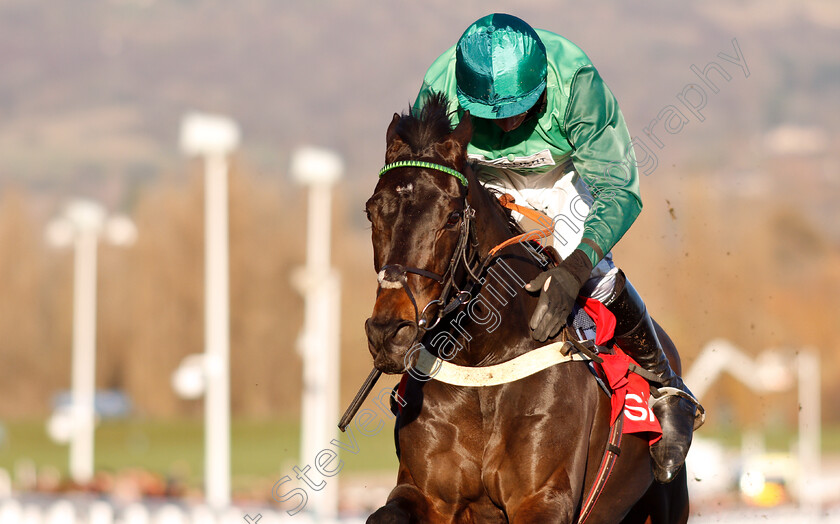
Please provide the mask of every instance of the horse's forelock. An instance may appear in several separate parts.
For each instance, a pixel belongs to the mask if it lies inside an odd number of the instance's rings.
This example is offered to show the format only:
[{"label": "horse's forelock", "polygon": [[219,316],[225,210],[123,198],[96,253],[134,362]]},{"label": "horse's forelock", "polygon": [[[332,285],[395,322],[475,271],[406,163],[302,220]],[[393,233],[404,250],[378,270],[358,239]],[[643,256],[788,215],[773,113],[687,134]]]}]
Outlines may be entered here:
[{"label": "horse's forelock", "polygon": [[396,132],[400,137],[411,149],[414,154],[422,154],[431,150],[432,146],[443,141],[452,131],[452,127],[449,117],[449,105],[447,97],[441,93],[433,93],[425,102],[419,110],[412,110],[407,114],[403,114],[397,125]]},{"label": "horse's forelock", "polygon": [[[444,141],[453,131],[451,122],[449,118],[449,102],[444,93],[432,93],[419,110],[413,110],[407,114],[402,114],[396,125],[395,132],[410,149],[413,156],[434,156],[434,145]],[[494,189],[490,189],[480,184],[472,172],[469,173],[471,190],[485,192],[489,202],[494,211],[504,217],[512,234],[521,234],[523,230],[513,217],[510,211],[499,204],[498,197],[501,193]]]}]

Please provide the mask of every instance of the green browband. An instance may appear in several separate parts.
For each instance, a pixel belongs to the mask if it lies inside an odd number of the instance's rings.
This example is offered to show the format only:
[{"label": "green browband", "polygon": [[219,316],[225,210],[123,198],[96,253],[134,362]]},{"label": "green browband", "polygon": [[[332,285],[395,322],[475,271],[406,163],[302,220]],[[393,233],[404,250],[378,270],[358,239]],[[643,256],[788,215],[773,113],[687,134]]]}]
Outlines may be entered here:
[{"label": "green browband", "polygon": [[467,188],[468,184],[466,177],[461,173],[454,169],[434,163],[422,161],[404,160],[391,163],[386,165],[380,170],[379,175],[381,177],[387,172],[392,169],[403,167],[415,167],[432,169],[449,174],[455,177]]}]

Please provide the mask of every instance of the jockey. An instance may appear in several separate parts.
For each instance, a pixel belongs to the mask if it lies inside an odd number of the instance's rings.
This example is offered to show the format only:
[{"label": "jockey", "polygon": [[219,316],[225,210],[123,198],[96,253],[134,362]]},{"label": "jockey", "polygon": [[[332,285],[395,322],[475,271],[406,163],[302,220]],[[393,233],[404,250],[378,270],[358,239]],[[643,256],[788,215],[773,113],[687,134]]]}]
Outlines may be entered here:
[{"label": "jockey", "polygon": [[652,408],[663,429],[663,438],[651,447],[655,477],[660,483],[672,480],[684,462],[692,437],[697,404],[679,376],[672,370],[656,334],[655,327],[642,299],[612,260],[611,249],[625,233],[641,211],[637,165],[631,139],[619,106],[588,57],[575,44],[556,34],[531,27],[521,19],[507,14],[490,14],[476,21],[464,32],[457,44],[443,53],[429,68],[414,106],[416,111],[433,92],[446,93],[455,125],[468,109],[475,130],[468,148],[469,159],[478,178],[487,186],[515,196],[516,202],[546,213],[556,224],[553,245],[564,259],[558,266],[544,272],[526,286],[526,290],[541,293],[530,323],[533,337],[542,342],[557,335],[564,326],[578,294],[600,299],[617,317],[615,343],[665,386]]}]

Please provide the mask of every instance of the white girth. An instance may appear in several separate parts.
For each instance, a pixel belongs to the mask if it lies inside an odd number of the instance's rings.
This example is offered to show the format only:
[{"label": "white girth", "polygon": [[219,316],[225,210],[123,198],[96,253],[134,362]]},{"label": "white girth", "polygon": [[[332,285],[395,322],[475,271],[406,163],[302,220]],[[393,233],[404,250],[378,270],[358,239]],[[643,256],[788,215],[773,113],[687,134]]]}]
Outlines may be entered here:
[{"label": "white girth", "polygon": [[414,370],[437,381],[459,386],[475,387],[494,386],[516,381],[563,362],[592,360],[580,352],[572,353],[573,345],[570,341],[558,342],[537,348],[511,360],[495,365],[483,367],[474,367],[458,366],[431,354],[425,348],[421,348]]}]

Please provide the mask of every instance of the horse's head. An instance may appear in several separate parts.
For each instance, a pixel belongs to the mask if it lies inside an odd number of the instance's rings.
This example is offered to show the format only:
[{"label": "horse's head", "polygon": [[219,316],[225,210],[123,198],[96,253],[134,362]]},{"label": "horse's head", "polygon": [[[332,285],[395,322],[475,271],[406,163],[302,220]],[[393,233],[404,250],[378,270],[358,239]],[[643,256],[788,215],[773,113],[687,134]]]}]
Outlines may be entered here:
[{"label": "horse's head", "polygon": [[[419,114],[395,115],[387,131],[386,166],[403,161],[413,161],[408,165],[398,164],[382,176],[366,205],[367,216],[371,223],[375,268],[378,274],[378,290],[373,312],[365,327],[375,367],[386,373],[402,373],[413,363],[406,361],[409,350],[421,336],[425,313],[440,298],[455,250],[464,229],[462,222],[465,209],[466,182],[438,168],[443,167],[463,173],[466,168],[466,147],[471,137],[472,126],[467,113],[453,132],[448,116],[446,99],[435,95]],[[426,162],[434,167],[424,167],[418,162]]]}]

